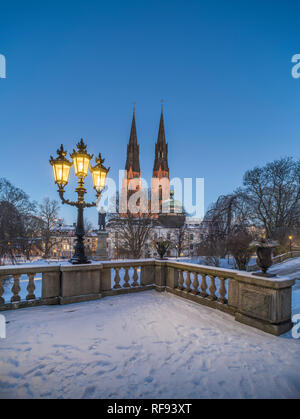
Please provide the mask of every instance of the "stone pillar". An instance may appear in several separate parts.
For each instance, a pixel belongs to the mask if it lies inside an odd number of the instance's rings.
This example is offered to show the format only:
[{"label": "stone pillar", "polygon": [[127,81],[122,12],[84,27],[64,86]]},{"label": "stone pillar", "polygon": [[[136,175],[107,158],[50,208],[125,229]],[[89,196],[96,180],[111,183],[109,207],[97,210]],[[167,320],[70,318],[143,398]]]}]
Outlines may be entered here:
[{"label": "stone pillar", "polygon": [[100,230],[102,231],[98,231],[97,236],[98,234],[97,248],[96,252],[93,258],[95,260],[100,261],[109,259],[108,254],[107,248],[107,244],[108,232],[106,231]]},{"label": "stone pillar", "polygon": [[167,267],[167,279],[166,284],[167,288],[174,289],[178,287],[178,270],[172,267]]},{"label": "stone pillar", "polygon": [[111,284],[111,268],[106,268],[105,265],[101,271],[100,278],[100,287],[101,291],[110,291],[112,287]]},{"label": "stone pillar", "polygon": [[61,283],[60,304],[67,304],[86,301],[94,300],[102,298],[100,281],[102,268],[102,263],[91,263],[93,264],[75,265],[61,265]]},{"label": "stone pillar", "polygon": [[142,265],[141,270],[141,275],[140,282],[141,286],[144,286],[151,285],[155,284],[155,268],[152,264],[151,266],[147,265]]},{"label": "stone pillar", "polygon": [[59,302],[60,290],[60,268],[61,267],[57,266],[56,267],[52,267],[42,272],[42,299],[46,301],[48,305],[49,304],[56,304]]},{"label": "stone pillar", "polygon": [[291,329],[292,325],[291,318],[291,301],[292,287],[295,281],[287,278],[266,279],[265,277],[255,277],[248,274],[237,276],[237,284],[235,284],[238,288],[233,291],[231,306],[236,304],[237,310],[235,313],[235,319],[240,322],[255,327],[264,331],[275,335],[279,335],[286,332]]},{"label": "stone pillar", "polygon": [[156,290],[160,292],[165,291],[166,285],[166,281],[167,273],[166,266],[165,262],[161,262],[157,261],[155,263],[155,280]]}]

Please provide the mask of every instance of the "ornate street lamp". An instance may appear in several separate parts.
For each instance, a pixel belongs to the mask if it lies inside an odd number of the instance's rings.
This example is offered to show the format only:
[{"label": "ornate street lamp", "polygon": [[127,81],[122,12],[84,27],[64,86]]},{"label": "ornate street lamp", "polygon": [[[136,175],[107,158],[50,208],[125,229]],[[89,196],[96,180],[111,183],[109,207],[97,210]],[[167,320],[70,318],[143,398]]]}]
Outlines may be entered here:
[{"label": "ornate street lamp", "polygon": [[[77,151],[73,150],[71,157],[73,162],[68,161],[66,157],[67,153],[62,146],[57,151],[58,157],[55,159],[50,155],[50,164],[52,165],[55,182],[59,188],[58,190],[60,198],[63,204],[74,206],[78,208],[77,222],[75,234],[76,234],[76,242],[74,256],[69,260],[73,264],[85,264],[90,262],[85,255],[84,240],[85,233],[84,229],[83,212],[84,208],[96,207],[97,202],[87,203],[83,200],[87,190],[84,187],[84,180],[88,173],[90,161],[93,157],[93,155],[88,154],[82,138],[77,145]],[[96,160],[96,165],[90,169],[92,173],[94,187],[96,191],[97,200],[99,198],[104,188],[107,174],[110,168],[106,169],[103,165],[104,159],[101,159],[100,153],[99,156]],[[64,198],[65,189],[64,189],[68,182],[70,170],[72,165],[74,165],[75,174],[78,178],[78,186],[75,190],[78,196],[78,200],[74,202]]]}]

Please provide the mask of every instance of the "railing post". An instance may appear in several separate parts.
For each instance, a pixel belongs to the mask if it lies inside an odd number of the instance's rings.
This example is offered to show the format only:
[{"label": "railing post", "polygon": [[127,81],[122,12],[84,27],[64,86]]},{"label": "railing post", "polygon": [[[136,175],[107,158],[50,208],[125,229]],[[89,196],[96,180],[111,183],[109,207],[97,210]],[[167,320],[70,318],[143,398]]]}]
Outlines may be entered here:
[{"label": "railing post", "polygon": [[237,310],[235,314],[235,319],[240,322],[249,325],[278,336],[290,330],[292,326],[291,317],[291,304],[292,290],[295,280],[286,279],[281,277],[279,280],[255,276],[250,276],[248,273],[248,277],[245,275],[237,275],[238,287],[238,295]]},{"label": "railing post", "polygon": [[14,282],[11,290],[13,294],[13,295],[11,298],[11,302],[19,302],[21,299],[20,295],[19,297],[19,292],[21,291],[19,279],[20,279],[21,274],[14,274],[13,276]]},{"label": "railing post", "polygon": [[143,286],[151,285],[155,284],[155,268],[154,263],[156,262],[153,262],[153,265],[149,266],[150,265],[141,265],[141,266],[140,285]]},{"label": "railing post", "polygon": [[134,267],[133,280],[132,286],[134,287],[138,287],[139,286],[138,279],[137,267]]},{"label": "railing post", "polygon": [[166,271],[166,267],[165,262],[162,262],[158,261],[156,262],[155,263],[155,280],[156,290],[160,292],[164,291],[166,287],[166,278],[167,276]]},{"label": "railing post", "polygon": [[100,290],[103,291],[107,291],[111,290],[111,268],[107,268],[106,269],[105,264],[103,268],[100,272]]},{"label": "railing post", "polygon": [[29,280],[27,288],[28,293],[26,297],[26,300],[35,300],[36,298],[34,293],[35,289],[35,282],[34,284],[35,273],[28,273],[28,280]]},{"label": "railing post", "polygon": [[129,267],[125,267],[124,270],[125,268],[124,281],[123,288],[130,288],[130,282],[129,284],[130,279],[129,274]]},{"label": "railing post", "polygon": [[198,276],[197,272],[194,272],[193,274],[193,278],[194,278],[192,283],[193,287],[192,294],[197,295],[198,291],[199,283]]},{"label": "railing post", "polygon": [[61,287],[60,304],[69,304],[77,302],[96,300],[102,297],[100,290],[100,279],[102,267],[102,264],[98,263],[92,263],[94,264],[74,265],[63,265],[60,267],[61,271]]},{"label": "railing post", "polygon": [[239,283],[235,279],[229,278],[228,281],[228,305],[234,308],[237,308],[238,306],[238,301]]},{"label": "railing post", "polygon": [[120,268],[119,267],[115,267],[115,271],[114,284],[113,288],[116,289],[120,289],[121,287],[120,282],[121,280],[119,272]]},{"label": "railing post", "polygon": [[42,272],[42,299],[46,301],[47,303],[52,304],[57,304],[60,296],[60,270],[58,265],[55,270]]},{"label": "railing post", "polygon": [[167,288],[174,289],[178,287],[178,270],[172,267],[167,267],[167,279],[166,284]]},{"label": "railing post", "polygon": [[222,277],[219,277],[220,283],[219,291],[220,297],[218,299],[219,302],[223,304],[225,304],[227,302],[226,295],[226,288],[225,283],[226,279]]},{"label": "railing post", "polygon": [[184,273],[182,269],[179,270],[178,285],[178,289],[180,290],[184,290]]}]

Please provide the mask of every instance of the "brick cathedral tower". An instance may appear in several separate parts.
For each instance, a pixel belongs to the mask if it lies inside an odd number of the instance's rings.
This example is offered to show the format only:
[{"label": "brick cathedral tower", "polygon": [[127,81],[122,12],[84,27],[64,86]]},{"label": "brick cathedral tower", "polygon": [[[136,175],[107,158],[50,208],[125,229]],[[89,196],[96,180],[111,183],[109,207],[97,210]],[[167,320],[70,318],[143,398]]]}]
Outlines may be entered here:
[{"label": "brick cathedral tower", "polygon": [[[139,146],[137,140],[137,136],[135,116],[135,105],[133,111],[133,115],[130,134],[129,142],[127,146],[127,155],[125,167],[126,172],[126,176],[123,180],[122,191],[122,208],[124,208],[125,200],[128,202],[128,200],[133,193],[141,189],[141,174],[139,156]],[[123,212],[127,213],[127,209]]]},{"label": "brick cathedral tower", "polygon": [[128,180],[136,178],[140,178],[141,174],[140,168],[139,153],[139,146],[137,141],[137,137],[135,117],[135,107],[133,110],[133,115],[131,129],[129,142],[127,146],[127,157],[126,162],[125,169],[127,172],[127,178]]},{"label": "brick cathedral tower", "polygon": [[[161,112],[159,128],[157,141],[155,145],[155,155],[153,171],[151,187],[151,212],[161,212],[162,206],[162,201],[169,199],[170,195],[169,175],[168,156],[168,144],[166,143],[164,123],[163,112],[163,103],[161,106]],[[159,200],[158,208],[153,202],[156,196]]]},{"label": "brick cathedral tower", "polygon": [[161,114],[159,128],[158,137],[157,141],[155,145],[155,157],[153,171],[153,178],[161,178],[165,177],[169,178],[168,155],[168,144],[166,143],[164,123],[163,112],[163,105],[161,105]]}]

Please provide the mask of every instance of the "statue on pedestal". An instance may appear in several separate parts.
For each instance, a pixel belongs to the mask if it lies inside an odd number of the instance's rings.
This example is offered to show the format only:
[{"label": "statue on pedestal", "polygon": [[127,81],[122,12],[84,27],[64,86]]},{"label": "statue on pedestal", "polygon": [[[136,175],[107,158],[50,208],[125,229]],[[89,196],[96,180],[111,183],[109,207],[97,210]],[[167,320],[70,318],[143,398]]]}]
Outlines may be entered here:
[{"label": "statue on pedestal", "polygon": [[101,207],[101,209],[98,215],[98,220],[99,230],[101,231],[105,231],[106,223],[106,211],[105,213],[103,207]]},{"label": "statue on pedestal", "polygon": [[106,213],[103,208],[102,206],[101,208],[98,215],[98,221],[99,229],[97,233],[98,236],[97,247],[94,258],[94,260],[107,260],[108,258],[108,254],[107,243],[108,233],[106,230]]}]

